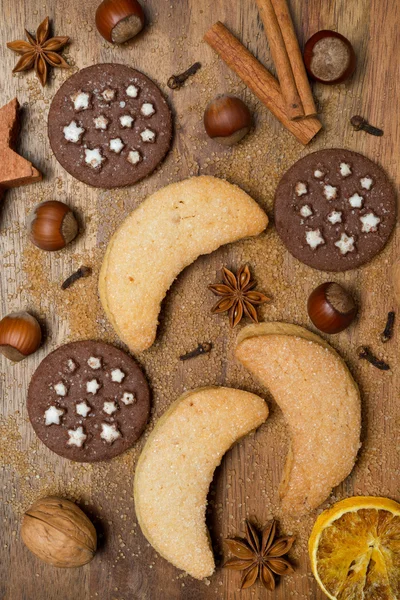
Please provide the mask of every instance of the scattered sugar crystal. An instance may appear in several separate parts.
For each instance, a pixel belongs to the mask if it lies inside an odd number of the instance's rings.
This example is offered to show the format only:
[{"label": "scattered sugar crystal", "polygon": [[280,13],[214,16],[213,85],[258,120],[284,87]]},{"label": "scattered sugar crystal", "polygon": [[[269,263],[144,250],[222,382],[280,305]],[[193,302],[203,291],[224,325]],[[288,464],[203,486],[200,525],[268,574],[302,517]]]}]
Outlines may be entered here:
[{"label": "scattered sugar crystal", "polygon": [[110,425],[106,423],[101,423],[102,430],[100,434],[100,437],[110,444],[114,443],[117,439],[121,437],[121,433],[120,432],[115,424],[111,425]]},{"label": "scattered sugar crystal", "polygon": [[90,98],[90,94],[82,91],[83,90],[80,90],[74,94],[70,97],[74,105],[74,109],[77,111],[87,110],[89,108]]},{"label": "scattered sugar crystal", "polygon": [[71,121],[71,123],[63,128],[64,136],[66,140],[73,143],[77,143],[79,142],[81,137],[85,130],[84,128],[79,126],[76,122],[77,121]]},{"label": "scattered sugar crystal", "polygon": [[301,216],[305,218],[311,217],[310,216],[314,213],[309,205],[305,205],[301,207],[300,212]]},{"label": "scattered sugar crystal", "polygon": [[368,177],[364,177],[360,179],[360,183],[362,188],[368,190],[370,190],[373,184],[373,182],[372,178]]},{"label": "scattered sugar crystal", "polygon": [[121,126],[124,128],[131,128],[134,121],[134,118],[130,115],[123,115],[119,118]]},{"label": "scattered sugar crystal", "polygon": [[95,127],[95,129],[100,130],[106,130],[108,126],[109,122],[109,120],[103,115],[101,115],[93,119]]},{"label": "scattered sugar crystal", "polygon": [[314,177],[318,179],[321,179],[324,175],[324,173],[320,170],[318,169],[314,171]]},{"label": "scattered sugar crystal", "polygon": [[361,196],[357,193],[355,193],[349,198],[349,202],[352,207],[355,208],[361,208],[363,204],[363,197]]},{"label": "scattered sugar crystal", "polygon": [[330,223],[333,224],[341,223],[342,221],[342,212],[333,210],[328,216],[327,218]]},{"label": "scattered sugar crystal", "polygon": [[337,188],[328,184],[324,186],[324,191],[323,193],[327,200],[331,200],[336,198],[337,196]]},{"label": "scattered sugar crystal", "polygon": [[57,406],[50,406],[45,412],[44,414],[45,418],[45,426],[49,426],[53,424],[58,425],[60,425],[60,417],[64,414],[65,410],[55,407]]},{"label": "scattered sugar crystal", "polygon": [[300,197],[308,192],[306,184],[302,182],[298,182],[295,187],[295,189],[296,195]]},{"label": "scattered sugar crystal", "polygon": [[145,117],[149,117],[153,115],[155,113],[155,109],[152,103],[143,103],[141,107],[141,112]]},{"label": "scattered sugar crystal", "polygon": [[133,404],[136,400],[136,399],[134,394],[129,392],[125,392],[122,397],[121,400],[125,405],[129,405]]},{"label": "scattered sugar crystal", "polygon": [[314,250],[315,249],[320,245],[325,243],[325,241],[321,234],[320,230],[318,228],[317,230],[313,230],[309,231],[306,232],[306,241],[309,246]]},{"label": "scattered sugar crystal", "polygon": [[352,173],[350,165],[347,163],[342,162],[341,164],[340,162],[340,173],[342,176],[343,177],[348,177]]},{"label": "scattered sugar crystal", "polygon": [[141,138],[143,142],[145,142],[154,143],[155,139],[155,132],[147,128],[145,130],[140,133]]},{"label": "scattered sugar crystal", "polygon": [[91,356],[87,361],[88,366],[92,369],[96,370],[101,368],[102,365],[101,358]]},{"label": "scattered sugar crystal", "polygon": [[67,443],[71,446],[73,445],[78,447],[82,447],[87,437],[86,433],[85,435],[82,425],[75,430],[70,429],[68,432],[69,439]]},{"label": "scattered sugar crystal", "polygon": [[88,405],[86,401],[82,401],[82,402],[76,404],[76,413],[81,416],[85,418],[86,418],[91,411],[92,410],[90,406]]},{"label": "scattered sugar crystal", "polygon": [[107,401],[103,403],[103,410],[106,414],[111,415],[116,411],[117,411],[117,406],[115,402],[113,401]]},{"label": "scattered sugar crystal", "polygon": [[141,156],[138,150],[131,150],[128,155],[127,160],[133,165],[134,165],[138,164],[141,160]]},{"label": "scattered sugar crystal", "polygon": [[360,221],[362,222],[362,232],[365,233],[376,232],[379,224],[380,222],[380,218],[376,216],[373,212],[370,212],[360,217]]},{"label": "scattered sugar crystal", "polygon": [[111,150],[117,154],[119,154],[121,152],[125,145],[120,138],[113,138],[115,139],[111,139],[109,143],[110,150]]},{"label": "scattered sugar crystal", "polygon": [[101,151],[98,147],[94,149],[85,149],[85,163],[95,169],[100,169],[102,165],[102,162],[106,159],[101,155]]},{"label": "scattered sugar crystal", "polygon": [[86,383],[86,391],[94,395],[98,393],[97,392],[100,388],[101,387],[97,380],[95,379],[91,380]]},{"label": "scattered sugar crystal", "polygon": [[111,371],[111,378],[113,382],[121,383],[124,379],[125,377],[125,373],[121,370],[118,368]]},{"label": "scattered sugar crystal", "polygon": [[67,389],[64,383],[62,382],[60,382],[55,385],[54,384],[54,389],[57,395],[59,396],[63,396],[63,397],[67,395]]},{"label": "scattered sugar crystal", "polygon": [[127,87],[126,92],[127,95],[132,98],[136,98],[138,95],[138,93],[139,89],[134,85],[132,84]]},{"label": "scattered sugar crystal", "polygon": [[344,231],[341,235],[340,239],[336,242],[335,241],[335,246],[339,248],[341,254],[344,255],[355,250],[354,245],[354,238],[353,236],[349,237]]},{"label": "scattered sugar crystal", "polygon": [[122,108],[125,108],[126,104],[126,102],[124,101],[120,101],[119,105],[121,109]]}]

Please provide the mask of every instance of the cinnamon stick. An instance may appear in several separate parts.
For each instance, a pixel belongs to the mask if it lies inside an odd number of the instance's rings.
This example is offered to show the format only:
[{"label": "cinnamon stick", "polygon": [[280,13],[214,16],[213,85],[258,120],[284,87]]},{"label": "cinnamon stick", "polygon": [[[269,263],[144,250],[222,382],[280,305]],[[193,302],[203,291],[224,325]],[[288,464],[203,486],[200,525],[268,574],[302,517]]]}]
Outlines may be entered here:
[{"label": "cinnamon stick", "polygon": [[307,116],[318,114],[305,68],[303,59],[294,27],[287,3],[287,0],[271,0],[273,6],[277,21],[279,25],[288,56],[291,64],[293,74],[303,107],[304,113]]},{"label": "cinnamon stick", "polygon": [[286,112],[289,119],[297,119],[305,116],[301,99],[296,84],[288,54],[282,34],[271,0],[256,0],[258,5],[259,13],[264,25],[264,29],[268,40],[273,61],[276,69],[282,95],[286,108]]},{"label": "cinnamon stick", "polygon": [[302,144],[307,145],[323,126],[316,117],[308,117],[299,121],[293,121],[288,118],[278,82],[270,73],[221,22],[218,22],[206,32],[204,39],[219,55],[224,62],[232,69],[274,115]]}]

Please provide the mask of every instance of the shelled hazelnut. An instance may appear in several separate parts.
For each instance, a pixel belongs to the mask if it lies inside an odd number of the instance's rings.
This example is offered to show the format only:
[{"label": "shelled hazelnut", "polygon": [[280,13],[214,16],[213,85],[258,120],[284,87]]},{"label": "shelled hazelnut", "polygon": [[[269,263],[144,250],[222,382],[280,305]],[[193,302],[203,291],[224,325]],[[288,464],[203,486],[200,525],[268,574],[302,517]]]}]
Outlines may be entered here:
[{"label": "shelled hazelnut", "polygon": [[28,219],[28,226],[30,238],[33,244],[43,250],[50,251],[56,251],[62,249],[74,239],[78,232],[78,224],[72,210],[64,203],[57,201],[48,201],[40,204],[33,210]]},{"label": "shelled hazelnut", "polygon": [[95,17],[96,26],[100,34],[110,43],[121,44],[136,36],[143,28],[145,24],[145,17],[141,4],[136,0],[103,0],[97,9]]},{"label": "shelled hazelnut", "polygon": [[204,126],[209,137],[224,145],[230,146],[235,144],[241,140],[249,131],[252,125],[252,119],[250,111],[244,102],[240,99],[231,95],[221,95],[212,100],[206,108],[204,115]]},{"label": "shelled hazelnut", "polygon": [[28,549],[42,560],[47,563],[57,567],[70,568],[83,566],[92,560],[95,554],[97,545],[97,538],[96,531],[91,521],[76,504],[63,498],[52,496],[37,501],[27,510],[24,516],[21,529],[21,536]]},{"label": "shelled hazelnut", "polygon": [[19,362],[36,351],[40,346],[42,338],[41,328],[38,322],[33,316],[26,312],[14,312],[4,317],[0,322],[0,353],[13,362]]},{"label": "shelled hazelnut", "polygon": [[356,66],[356,56],[353,48],[348,39],[335,31],[327,30],[321,30],[313,35],[305,44],[304,55],[304,61],[308,74],[317,81],[327,84],[336,84],[341,83],[351,77],[355,70]]},{"label": "shelled hazelnut", "polygon": [[320,285],[310,295],[308,301],[308,313],[311,320],[315,326],[321,331],[325,333],[332,334],[338,333],[346,329],[353,321],[357,313],[357,308],[352,297],[343,287],[336,283],[332,282],[328,282]]}]

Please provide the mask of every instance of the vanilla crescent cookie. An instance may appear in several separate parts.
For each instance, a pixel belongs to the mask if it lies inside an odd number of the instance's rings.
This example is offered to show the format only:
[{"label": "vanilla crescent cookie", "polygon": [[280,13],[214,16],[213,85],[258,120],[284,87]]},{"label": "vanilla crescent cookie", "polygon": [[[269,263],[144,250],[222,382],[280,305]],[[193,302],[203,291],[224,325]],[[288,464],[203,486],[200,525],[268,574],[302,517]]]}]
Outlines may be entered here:
[{"label": "vanilla crescent cookie", "polygon": [[329,495],[332,489],[347,477],[353,468],[360,445],[361,411],[359,390],[346,365],[333,348],[320,337],[301,327],[284,323],[264,323],[245,327],[237,337],[236,357],[271,393],[281,409],[289,427],[291,443],[280,488],[283,509],[288,513],[301,515],[319,506]]},{"label": "vanilla crescent cookie", "polygon": [[187,392],[176,400],[158,421],[146,442],[135,471],[134,490],[135,511],[143,533],[158,553],[174,565],[197,579],[202,579],[211,575],[215,568],[214,558],[205,519],[208,492],[215,469],[220,463],[224,454],[236,441],[261,425],[268,418],[268,409],[264,400],[258,396],[244,391],[223,387],[206,387]]},{"label": "vanilla crescent cookie", "polygon": [[268,217],[252,198],[238,187],[218,178],[207,176],[199,176],[166,186],[149,197],[130,214],[110,240],[100,273],[99,286],[100,298],[105,311],[121,340],[125,342],[132,351],[141,351],[150,347],[155,339],[161,302],[178,274],[201,255],[211,253],[220,246],[244,238],[260,234],[268,225]]}]

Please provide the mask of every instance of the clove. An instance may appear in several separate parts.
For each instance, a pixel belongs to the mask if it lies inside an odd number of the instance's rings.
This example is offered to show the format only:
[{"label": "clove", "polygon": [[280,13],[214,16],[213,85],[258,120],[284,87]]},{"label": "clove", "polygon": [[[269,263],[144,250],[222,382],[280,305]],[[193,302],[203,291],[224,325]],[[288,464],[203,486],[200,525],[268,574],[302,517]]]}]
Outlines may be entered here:
[{"label": "clove", "polygon": [[382,136],[384,132],[380,129],[369,124],[366,119],[359,115],[354,115],[356,116],[351,117],[350,122],[356,131],[362,130],[372,135],[377,136]]},{"label": "clove", "polygon": [[212,348],[212,344],[210,343],[200,343],[195,349],[187,353],[180,356],[180,360],[183,361],[196,357],[200,355],[205,354],[210,352]]},{"label": "clove", "polygon": [[70,275],[64,282],[60,287],[64,290],[68,288],[78,280],[81,278],[84,278],[90,276],[93,270],[89,267],[83,266],[81,266],[78,270]]},{"label": "clove", "polygon": [[357,349],[359,358],[367,360],[368,362],[379,370],[386,371],[390,370],[390,366],[386,362],[382,360],[377,358],[368,347],[362,346]]},{"label": "clove", "polygon": [[393,337],[395,318],[395,312],[391,310],[388,314],[386,325],[384,330],[382,334],[381,335],[381,339],[382,343],[385,343],[389,341]]},{"label": "clove", "polygon": [[178,75],[172,75],[168,80],[167,84],[170,89],[179,89],[185,83],[188,78],[196,73],[201,67],[201,62],[196,62],[184,72]]}]

